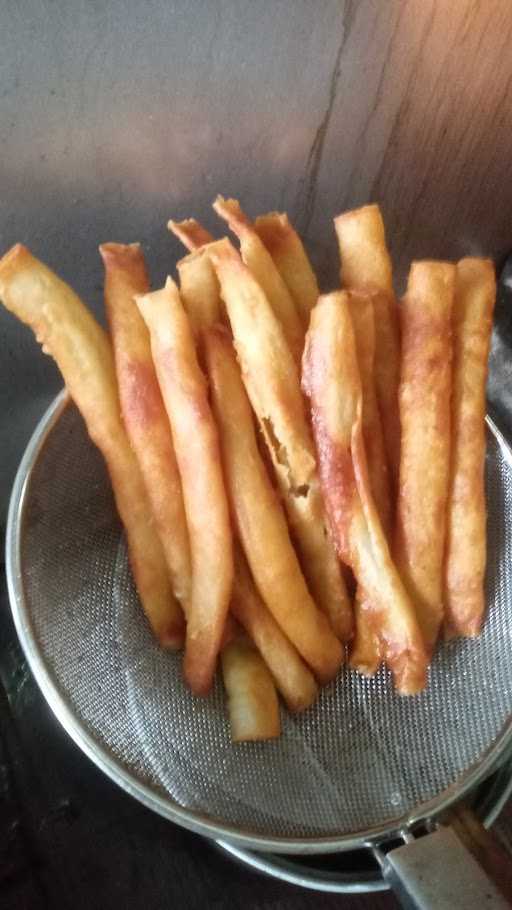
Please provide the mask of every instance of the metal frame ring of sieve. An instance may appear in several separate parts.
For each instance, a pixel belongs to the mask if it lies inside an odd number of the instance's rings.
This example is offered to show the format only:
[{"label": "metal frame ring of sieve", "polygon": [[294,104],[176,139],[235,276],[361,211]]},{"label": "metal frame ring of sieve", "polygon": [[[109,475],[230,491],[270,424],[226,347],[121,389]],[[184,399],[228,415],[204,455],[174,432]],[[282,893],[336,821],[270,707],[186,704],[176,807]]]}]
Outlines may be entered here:
[{"label": "metal frame ring of sieve", "polygon": [[[512,734],[512,667],[509,644],[512,633],[510,553],[512,546],[512,452],[496,427],[488,420],[487,472],[489,568],[487,583],[489,614],[481,639],[443,645],[432,666],[428,691],[410,700],[395,696],[385,671],[366,681],[345,669],[305,716],[284,718],[282,738],[274,743],[232,746],[226,729],[220,685],[207,700],[194,700],[182,684],[178,658],[157,649],[141,615],[131,583],[123,540],[104,467],[65,391],[44,415],[26,450],[14,485],[8,520],[6,561],[10,598],[17,631],[31,669],[50,706],[71,737],[109,777],[150,808],[193,831],[252,850],[305,854],[372,848],[381,861],[385,878],[413,880],[414,871],[406,856],[425,848],[448,829],[414,840],[414,832],[435,820],[476,788],[506,757]],[[386,847],[396,839],[410,843],[395,854]],[[460,849],[445,840],[439,847],[446,868],[446,851]],[[421,895],[412,892],[405,896],[420,906]],[[477,885],[472,882],[471,897],[477,907]]]}]

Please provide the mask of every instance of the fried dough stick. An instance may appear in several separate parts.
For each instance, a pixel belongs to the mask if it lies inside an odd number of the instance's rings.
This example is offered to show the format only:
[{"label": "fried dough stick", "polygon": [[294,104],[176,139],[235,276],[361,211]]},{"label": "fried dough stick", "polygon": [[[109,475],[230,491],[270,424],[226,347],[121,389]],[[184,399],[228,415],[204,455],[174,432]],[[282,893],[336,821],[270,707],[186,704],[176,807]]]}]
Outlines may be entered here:
[{"label": "fried dough stick", "polygon": [[286,213],[272,212],[255,218],[254,229],[270,254],[295,303],[305,330],[307,330],[311,311],[317,301],[319,294],[318,282],[302,242],[299,236],[291,224]]},{"label": "fried dough stick", "polygon": [[375,381],[391,481],[395,492],[397,488],[400,456],[400,425],[398,403],[398,390],[400,371],[400,342],[398,313],[393,290],[391,260],[387,249],[383,219],[378,205],[369,205],[338,215],[334,221],[342,264],[341,272],[342,286],[346,288],[362,289],[366,288],[379,291],[374,300],[376,335],[375,362]]},{"label": "fried dough stick", "polygon": [[199,222],[191,218],[176,223],[172,219],[168,221],[168,228],[184,245],[191,252],[214,240],[213,236]]},{"label": "fried dough stick", "polygon": [[214,262],[230,321],[245,386],[269,450],[290,524],[293,539],[297,546],[303,571],[314,600],[329,619],[336,634],[343,642],[352,636],[353,614],[334,547],[327,534],[324,508],[317,471],[315,450],[310,428],[307,421],[297,370],[280,326],[261,288],[228,240],[224,239],[203,249]]},{"label": "fried dough stick", "polygon": [[222,650],[221,660],[223,679],[228,701],[228,711],[233,742],[259,741],[279,737],[281,730],[279,704],[275,685],[272,676],[261,655],[243,633],[239,632]]},{"label": "fried dough stick", "polygon": [[[222,321],[224,315],[220,294],[219,283],[212,265],[208,257],[191,255],[185,257],[176,264],[180,280],[180,295],[196,335],[200,334],[201,328]],[[178,237],[190,252],[198,251],[203,246],[213,241],[212,235],[199,223],[194,219],[188,219],[178,223],[171,220],[168,224],[169,229]]]},{"label": "fried dough stick", "polygon": [[[296,711],[304,710],[315,700],[318,690],[315,680],[293,646],[283,633],[259,595],[239,547],[235,545],[235,561],[232,598],[230,605],[231,612],[245,629],[267,664],[278,688],[290,709]],[[202,347],[203,332],[221,320],[221,304],[218,282],[208,257],[191,255],[179,262],[178,266],[182,287],[187,289],[185,306],[190,314],[194,312],[194,320],[199,346]],[[237,673],[232,680],[237,680],[244,690],[242,666],[243,662],[243,651],[238,652]],[[211,293],[204,294],[204,268],[209,269],[215,283],[211,288]],[[236,637],[235,625],[228,615],[226,622],[225,636],[229,640]],[[253,660],[248,659],[247,674],[251,680]],[[258,714],[253,719],[253,733],[258,730]],[[247,702],[245,710],[246,722],[252,706]]]},{"label": "fried dough stick", "polygon": [[[349,304],[356,345],[357,356],[362,388],[362,429],[371,490],[384,533],[389,545],[391,538],[391,501],[388,470],[379,409],[376,395],[374,373],[375,343],[374,292],[364,291],[350,291]],[[373,675],[377,670],[381,661],[381,648],[377,633],[371,622],[370,609],[363,590],[359,587],[356,592],[355,604],[356,632],[350,656],[350,665],[365,675]]]},{"label": "fried dough stick", "polygon": [[[314,678],[294,647],[284,634],[258,593],[239,544],[234,545],[234,571],[233,588],[230,611],[245,629],[270,669],[275,682],[290,710],[301,711],[310,706],[318,694],[318,689]],[[202,294],[201,269],[205,262],[210,270],[214,270],[207,257],[190,255],[178,264],[178,272],[186,271],[189,296],[189,305],[196,315],[196,329],[202,341],[205,331],[221,320],[220,294],[205,301]],[[234,635],[234,629],[228,628],[228,638]]]},{"label": "fried dough stick", "polygon": [[221,302],[219,283],[211,262],[208,257],[192,253],[179,261],[177,266],[180,282],[180,292],[184,306],[201,349],[200,336],[203,329],[208,326],[225,321],[224,309]]},{"label": "fried dough stick", "polygon": [[295,712],[303,711],[314,702],[318,694],[318,687],[312,674],[289,639],[282,631],[276,620],[263,601],[256,587],[245,558],[239,546],[235,545],[234,551],[235,569],[231,610],[233,614],[246,631],[258,649],[273,676],[275,683],[289,710]]},{"label": "fried dough stick", "polygon": [[174,593],[185,610],[191,591],[191,569],[190,550],[181,484],[169,423],[152,360],[149,333],[134,300],[134,296],[149,291],[149,281],[143,254],[139,244],[104,243],[99,247],[105,270],[105,303],[111,331],[123,420],[133,449],[139,463],[166,558]]},{"label": "fried dough stick", "polygon": [[319,681],[325,683],[334,677],[343,659],[343,651],[326,618],[317,608],[310,595],[291,542],[282,508],[271,485],[258,450],[250,404],[243,385],[233,346],[225,330],[218,328],[205,332],[205,353],[215,415],[220,432],[223,466],[231,507],[239,537],[260,595],[285,634],[312,669]]},{"label": "fried dough stick", "polygon": [[232,543],[228,507],[222,474],[218,434],[208,401],[206,381],[198,365],[192,331],[174,282],[168,278],[164,289],[135,298],[150,333],[152,354],[162,394],[170,421],[174,446],[181,478],[191,551],[192,567],[192,590],[188,613],[184,670],[186,680],[196,694],[206,694],[211,686],[231,595],[233,572]]},{"label": "fried dough stick", "polygon": [[445,572],[445,623],[447,633],[473,637],[480,631],[484,612],[484,579],[486,559],[486,516],[484,482],[485,440],[485,391],[496,286],[494,267],[491,260],[468,258],[457,263],[453,315],[453,344],[452,403],[451,410],[452,432],[451,471],[448,504],[447,537]]},{"label": "fried dough stick", "polygon": [[[388,511],[392,503],[379,502],[379,487],[375,482],[379,467],[376,459],[380,456],[380,438],[384,438],[385,455],[388,466],[387,496],[391,501],[391,489],[396,496],[398,481],[400,434],[398,403],[398,389],[400,365],[400,345],[397,307],[393,292],[391,259],[387,250],[383,220],[378,205],[369,205],[344,213],[334,219],[342,264],[341,275],[343,287],[373,290],[374,329],[375,343],[373,374],[380,415],[380,430],[364,434],[368,457],[368,465],[376,502],[385,532],[389,539]],[[378,637],[372,628],[359,591],[356,597],[356,634],[350,662],[361,672],[371,675],[378,667],[381,657]],[[363,393],[363,425],[365,411]],[[383,501],[387,497],[383,491]]]},{"label": "fried dough stick", "polygon": [[295,362],[299,367],[303,349],[305,328],[293,299],[270,254],[264,245],[251,222],[242,210],[238,201],[233,199],[226,200],[219,195],[213,205],[214,210],[227,224],[240,241],[240,250],[243,261],[261,287],[277,319],[282,327],[286,340]]},{"label": "fried dough stick", "polygon": [[314,431],[319,460],[320,475],[332,531],[339,554],[351,567],[371,606],[371,617],[383,645],[383,656],[393,672],[397,689],[403,694],[414,694],[425,686],[427,658],[414,610],[391,558],[388,546],[371,493],[363,440],[362,421],[362,392],[347,292],[335,292],[321,297],[312,314],[303,360],[303,389],[310,398]]},{"label": "fried dough stick", "polygon": [[6,308],[32,328],[45,353],[51,355],[58,365],[69,392],[84,419],[90,436],[104,456],[110,476],[118,512],[125,529],[132,572],[144,611],[156,636],[163,645],[173,648],[179,647],[183,638],[183,615],[173,596],[163,549],[153,523],[153,517],[140,469],[121,420],[121,412],[112,349],[107,335],[72,289],[19,243],[0,260],[0,296]]},{"label": "fried dough stick", "polygon": [[377,295],[371,292],[351,291],[349,295],[349,306],[354,334],[362,391],[362,429],[368,465],[368,470],[372,493],[383,529],[388,539],[392,525],[392,510],[388,468],[386,457],[381,419],[376,394],[374,369],[376,342],[376,328],[374,302]]},{"label": "fried dough stick", "polygon": [[410,270],[406,294],[401,306],[402,338],[402,359],[399,395],[401,428],[401,453],[395,548],[395,557],[405,585],[414,603],[428,652],[432,653],[443,618],[443,566],[448,499],[451,436],[450,423],[451,370],[452,350],[451,327],[455,272],[455,266],[445,262],[423,261],[413,263]]}]

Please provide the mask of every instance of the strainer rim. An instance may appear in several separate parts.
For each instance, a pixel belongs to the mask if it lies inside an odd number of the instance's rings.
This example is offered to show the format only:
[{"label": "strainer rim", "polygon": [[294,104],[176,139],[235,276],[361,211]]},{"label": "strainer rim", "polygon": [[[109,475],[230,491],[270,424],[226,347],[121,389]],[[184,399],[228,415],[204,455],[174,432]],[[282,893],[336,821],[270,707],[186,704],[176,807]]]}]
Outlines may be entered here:
[{"label": "strainer rim", "polygon": [[[338,836],[308,837],[270,837],[216,820],[199,811],[183,807],[168,794],[164,795],[142,781],[89,732],[77,713],[73,711],[53,677],[51,669],[37,642],[24,589],[21,554],[24,508],[33,470],[53,429],[72,400],[65,387],[56,397],[40,419],[25,450],[16,475],[9,504],[6,534],[6,572],[9,597],[15,628],[30,669],[51,710],[73,741],[96,766],[127,793],[158,814],[195,833],[211,838],[228,840],[232,843],[255,850],[299,854],[352,850],[382,842],[399,836],[400,831],[439,815],[480,783],[496,766],[512,746],[512,714],[499,735],[480,760],[470,767],[458,780],[432,799],[386,824]],[[512,450],[492,419],[486,417],[487,425],[497,441],[508,466],[512,472]]]}]

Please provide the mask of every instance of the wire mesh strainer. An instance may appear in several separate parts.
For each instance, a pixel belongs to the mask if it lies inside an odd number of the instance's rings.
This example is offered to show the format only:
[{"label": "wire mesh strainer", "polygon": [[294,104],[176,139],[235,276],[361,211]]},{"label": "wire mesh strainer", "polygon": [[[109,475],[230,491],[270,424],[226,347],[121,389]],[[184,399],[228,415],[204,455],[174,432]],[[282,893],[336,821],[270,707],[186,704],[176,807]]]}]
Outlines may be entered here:
[{"label": "wire mesh strainer", "polygon": [[413,698],[397,697],[385,670],[369,681],[345,669],[312,709],[297,718],[283,713],[283,735],[275,742],[232,745],[220,684],[207,699],[195,699],[182,683],[180,657],[163,651],[153,641],[131,583],[123,539],[102,458],[90,441],[78,412],[63,392],[41,421],[22,461],[11,501],[7,541],[7,566],[11,600],[17,629],[34,674],[55,713],[79,745],[120,785],[158,812],[191,829],[258,849],[305,852],[347,849],[383,839],[421,819],[430,818],[480,781],[505,752],[512,730],[512,631],[510,559],[512,540],[512,454],[496,429],[489,424],[486,476],[489,513],[487,593],[489,610],[483,634],[475,641],[456,640],[441,646],[433,662],[427,692]]}]

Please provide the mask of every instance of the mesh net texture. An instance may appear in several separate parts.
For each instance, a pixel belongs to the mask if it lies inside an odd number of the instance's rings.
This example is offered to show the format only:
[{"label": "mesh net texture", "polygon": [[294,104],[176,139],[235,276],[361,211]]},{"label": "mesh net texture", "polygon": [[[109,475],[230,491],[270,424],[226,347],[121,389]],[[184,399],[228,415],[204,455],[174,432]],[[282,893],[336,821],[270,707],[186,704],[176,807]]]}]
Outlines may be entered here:
[{"label": "mesh net texture", "polygon": [[268,837],[334,837],[389,823],[455,784],[499,736],[512,712],[512,621],[510,587],[512,472],[495,438],[489,432],[486,472],[488,507],[488,616],[480,639],[443,643],[434,659],[427,691],[411,699],[396,696],[386,670],[368,681],[346,668],[322,693],[318,702],[302,716],[292,716],[282,709],[283,733],[279,740],[266,743],[232,745],[220,681],[206,700],[193,697],[181,679],[181,656],[163,652],[154,642],[132,586],[123,538],[102,459],[88,438],[82,420],[73,406],[67,407],[51,432],[33,470],[25,504],[21,556],[26,597],[36,643],[61,695],[85,729],[135,778],[174,802],[225,824]]}]

